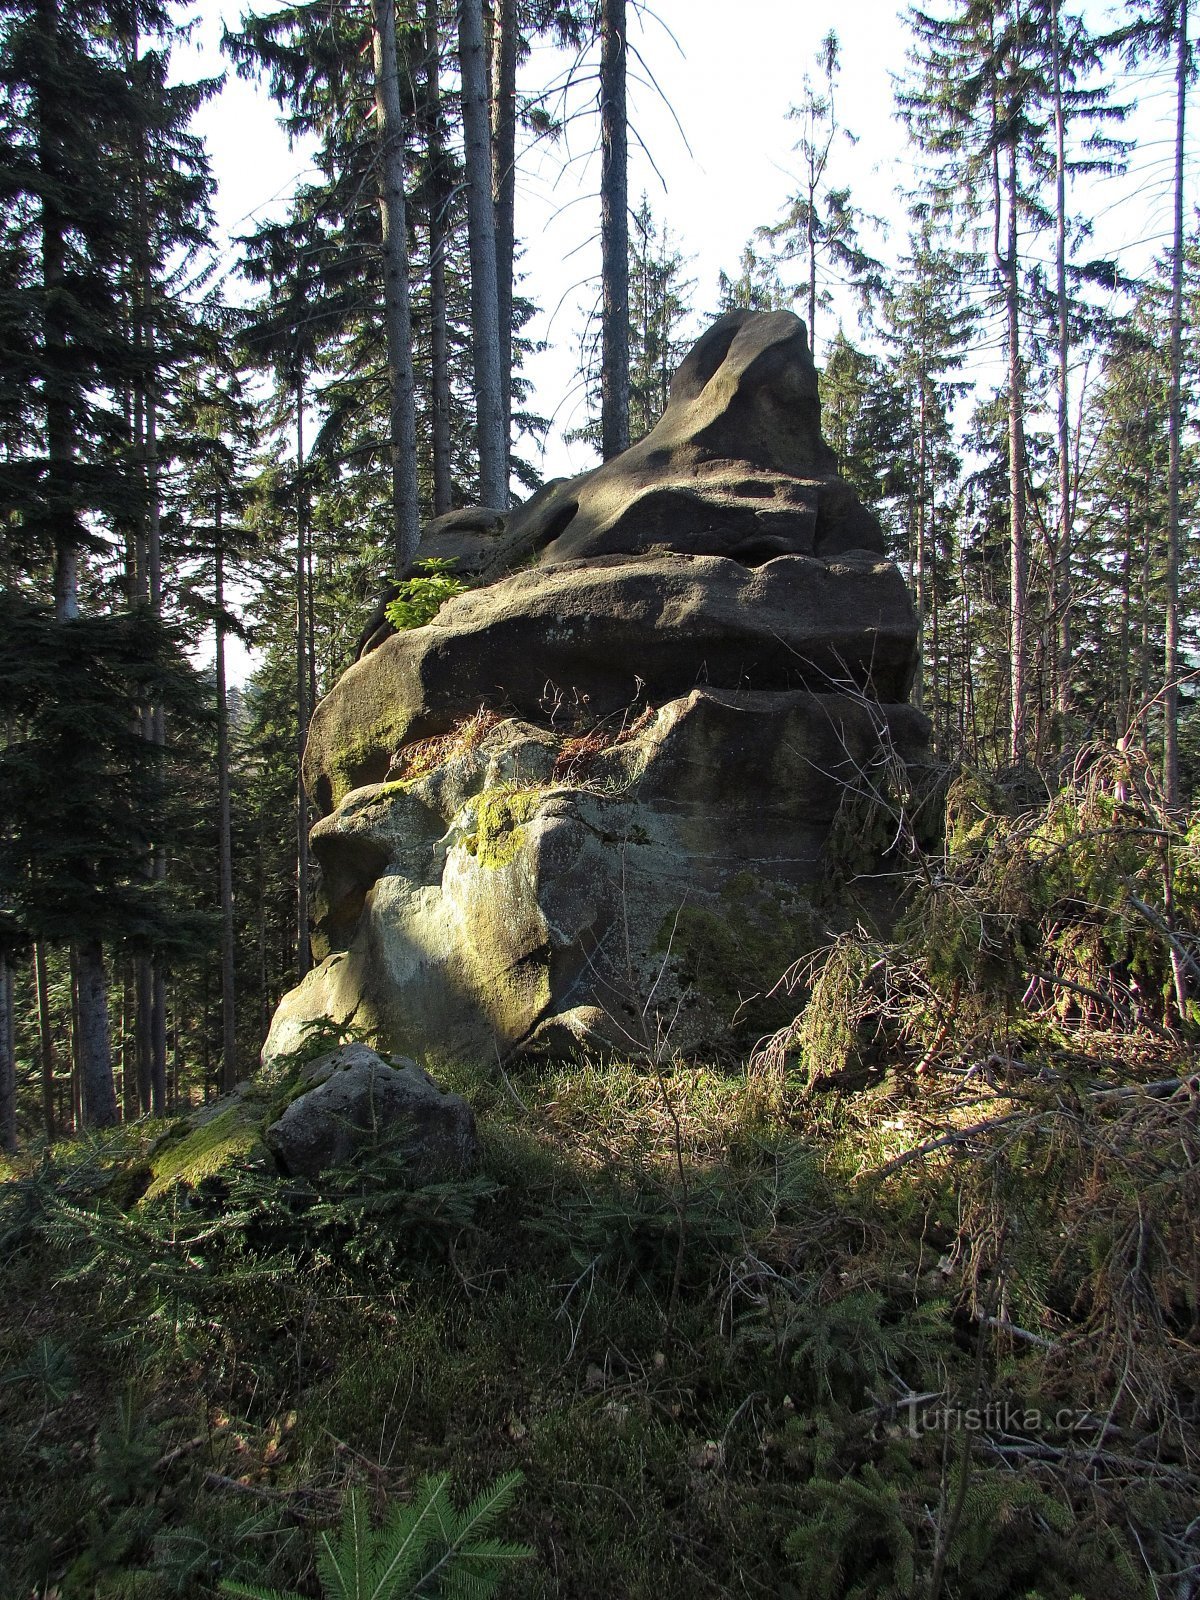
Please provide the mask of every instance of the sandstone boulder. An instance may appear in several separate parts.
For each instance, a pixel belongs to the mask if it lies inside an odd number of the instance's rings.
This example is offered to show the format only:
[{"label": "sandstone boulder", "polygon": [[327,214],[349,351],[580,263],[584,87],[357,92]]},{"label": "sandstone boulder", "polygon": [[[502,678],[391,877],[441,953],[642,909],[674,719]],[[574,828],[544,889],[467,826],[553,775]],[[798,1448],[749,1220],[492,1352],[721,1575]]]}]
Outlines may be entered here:
[{"label": "sandstone boulder", "polygon": [[263,1139],[289,1174],[312,1179],[331,1167],[345,1164],[358,1151],[371,1145],[400,1153],[413,1182],[423,1182],[468,1170],[479,1156],[473,1111],[464,1099],[441,1090],[430,1076],[412,1061],[392,1065],[363,1044],[348,1045],[312,1062],[304,1070],[302,1081],[312,1086],[292,1100],[278,1120],[266,1128]]},{"label": "sandstone boulder", "polygon": [[579,479],[549,486],[510,516],[503,530],[458,531],[488,542],[481,585],[447,603],[428,626],[374,640],[313,714],[304,779],[322,815],[311,836],[320,879],[314,909],[316,968],[279,1006],[264,1055],[285,1054],[321,1016],[415,1056],[477,1059],[598,1044],[616,1051],[716,1051],[779,1020],[790,1002],[770,999],[771,986],[794,960],[849,922],[887,909],[878,875],[895,840],[889,798],[924,757],[929,724],[907,701],[916,665],[917,623],[902,577],[885,555],[879,525],[842,479],[820,434],[818,387],[802,322],[787,313],[730,313],[708,330],[679,368],[664,418],[634,449]]},{"label": "sandstone boulder", "polygon": [[809,556],[782,556],[752,569],[730,559],[663,552],[632,559],[613,557],[530,570],[448,601],[432,624],[389,637],[351,668],[314,712],[304,763],[305,784],[322,810],[329,810],[350,789],[386,778],[394,754],[411,741],[442,733],[484,706],[511,709],[528,718],[594,720],[686,695],[697,682],[728,690],[858,689],[889,703],[906,699],[915,670],[914,617],[905,584],[893,563],[865,552],[827,561]]},{"label": "sandstone boulder", "polygon": [[[505,528],[507,517],[505,512],[483,507],[468,507],[445,513],[423,525],[415,558],[400,575],[400,583],[420,574],[424,563],[435,561],[450,562],[455,576],[469,580],[477,577],[494,562],[498,537]],[[386,588],[359,636],[355,654],[357,659],[395,632],[386,616],[386,608],[399,592],[399,583],[393,581]]]}]

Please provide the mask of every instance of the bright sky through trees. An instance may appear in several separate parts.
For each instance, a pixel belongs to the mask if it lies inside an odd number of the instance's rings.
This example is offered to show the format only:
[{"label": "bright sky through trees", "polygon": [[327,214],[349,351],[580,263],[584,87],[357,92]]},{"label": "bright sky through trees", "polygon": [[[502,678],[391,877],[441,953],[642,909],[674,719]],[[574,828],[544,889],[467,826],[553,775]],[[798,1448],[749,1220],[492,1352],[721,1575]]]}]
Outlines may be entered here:
[{"label": "bright sky through trees", "polygon": [[[698,319],[716,311],[718,272],[735,270],[743,247],[759,225],[776,222],[796,184],[798,125],[786,117],[830,27],[840,40],[839,120],[857,139],[840,138],[830,162],[834,182],[848,185],[855,205],[883,222],[883,231],[866,230],[867,241],[886,262],[903,249],[906,229],[904,192],[916,185],[916,158],[893,114],[893,79],[905,73],[910,36],[895,0],[855,0],[798,7],[789,0],[741,0],[735,15],[724,0],[657,0],[653,8],[630,13],[631,205],[643,191],[690,261]],[[542,469],[549,475],[582,470],[595,459],[588,444],[564,445],[562,436],[585,420],[579,358],[584,322],[598,295],[598,118],[595,113],[594,61],[577,65],[571,54],[539,42],[520,71],[522,93],[547,95],[546,105],[570,118],[564,136],[519,155],[517,226],[525,291],[540,308],[530,333],[549,347],[526,366],[537,389],[533,408],[554,419]],[[1119,254],[1124,270],[1138,274],[1170,241],[1173,92],[1169,62],[1141,68],[1130,135],[1138,141],[1127,175],[1076,187],[1073,205],[1095,221],[1095,254]],[[304,150],[289,150],[265,95],[230,74],[225,91],[201,117],[220,187],[217,208],[226,233],[235,233],[283,205],[306,164]],[[217,68],[221,17],[235,24],[241,6],[208,2],[197,41],[206,70]],[[972,359],[986,367],[1000,349],[1002,329],[987,329]],[[1095,29],[1118,21],[1122,8],[1093,2],[1082,9]],[[831,336],[839,313],[853,329],[854,307],[847,298],[826,322]],[[196,72],[196,59],[179,51],[180,74]],[[1050,260],[1053,242],[1048,234],[1034,251]],[[785,265],[785,282],[799,281],[799,263]]]}]

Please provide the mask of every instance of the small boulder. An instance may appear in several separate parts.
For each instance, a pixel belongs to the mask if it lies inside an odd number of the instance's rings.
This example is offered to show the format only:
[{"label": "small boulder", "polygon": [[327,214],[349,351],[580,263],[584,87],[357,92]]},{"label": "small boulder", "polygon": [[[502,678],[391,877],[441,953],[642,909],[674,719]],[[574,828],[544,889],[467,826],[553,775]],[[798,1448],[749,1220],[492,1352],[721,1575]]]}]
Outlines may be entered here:
[{"label": "small boulder", "polygon": [[442,1090],[420,1066],[404,1057],[394,1066],[364,1045],[353,1043],[307,1065],[302,1080],[313,1085],[291,1102],[280,1118],[266,1129],[263,1139],[290,1175],[312,1179],[330,1167],[342,1165],[367,1145],[385,1146],[401,1154],[414,1181],[422,1182],[463,1172],[475,1164],[479,1149],[473,1110],[462,1097]]}]

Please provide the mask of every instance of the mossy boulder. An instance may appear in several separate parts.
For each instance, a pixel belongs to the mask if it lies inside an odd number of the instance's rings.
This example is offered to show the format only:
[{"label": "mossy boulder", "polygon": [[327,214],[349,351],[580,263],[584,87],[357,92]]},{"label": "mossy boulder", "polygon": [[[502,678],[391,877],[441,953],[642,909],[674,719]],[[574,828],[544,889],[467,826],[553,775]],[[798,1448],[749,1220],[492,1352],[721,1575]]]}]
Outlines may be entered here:
[{"label": "mossy boulder", "polygon": [[833,820],[879,743],[879,718],[893,748],[920,754],[924,721],[905,704],[869,708],[856,695],[762,694],[697,689],[682,699],[581,736],[507,719],[412,782],[370,785],[353,792],[313,830],[313,850],[322,870],[314,927],[327,956],[282,1003],[274,1019],[264,1058],[286,1051],[320,1017],[416,1058],[486,1060],[515,1051],[551,1052],[588,1043],[626,1052],[644,1049],[666,1026],[672,1046],[686,1052],[720,1050],[776,1025],[782,1002],[768,996],[780,974],[848,914],[818,903]]},{"label": "mossy boulder", "polygon": [[364,1043],[350,1042],[328,1050],[328,1029],[309,1030],[310,1043],[276,1057],[269,1071],[177,1120],[151,1148],[147,1162],[137,1164],[138,1187],[133,1199],[160,1200],[174,1188],[193,1189],[252,1158],[292,1174],[312,1179],[328,1168],[345,1164],[365,1147],[399,1151],[416,1183],[467,1170],[479,1155],[474,1116],[466,1100],[442,1090],[420,1066],[404,1058],[385,1059]]},{"label": "mossy boulder", "polygon": [[458,1175],[475,1165],[480,1150],[472,1109],[462,1097],[442,1090],[424,1070],[410,1060],[388,1061],[361,1044],[350,1045],[319,1059],[304,1070],[299,1091],[263,1133],[264,1142],[288,1174],[313,1180],[330,1167],[343,1165],[363,1149],[386,1149],[402,1157],[408,1176],[417,1183]]},{"label": "mossy boulder", "polygon": [[194,1188],[232,1164],[239,1162],[261,1147],[261,1132],[271,1104],[266,1090],[261,1084],[247,1084],[174,1124],[152,1150],[149,1159],[150,1179],[142,1198],[151,1201],[159,1199],[175,1187]]}]

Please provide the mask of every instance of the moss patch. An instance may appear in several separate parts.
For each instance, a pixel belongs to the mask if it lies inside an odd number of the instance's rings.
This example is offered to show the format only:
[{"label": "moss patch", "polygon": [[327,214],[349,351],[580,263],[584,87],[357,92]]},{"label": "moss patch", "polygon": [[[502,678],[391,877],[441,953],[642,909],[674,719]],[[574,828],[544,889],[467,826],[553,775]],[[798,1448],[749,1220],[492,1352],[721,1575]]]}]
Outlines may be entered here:
[{"label": "moss patch", "polygon": [[381,781],[386,775],[393,750],[400,744],[405,723],[387,724],[381,722],[328,751],[328,766],[331,789],[330,810],[338,806],[348,793],[369,783]]},{"label": "moss patch", "polygon": [[786,993],[773,997],[768,993],[785,971],[819,942],[813,910],[784,886],[768,884],[747,872],[735,876],[721,891],[720,908],[687,906],[664,920],[655,943],[656,952],[670,952],[678,960],[680,977],[706,997],[718,1015],[729,1019],[735,1034],[754,1034],[783,1025],[794,1013],[795,1001]]},{"label": "moss patch", "polygon": [[193,1187],[249,1153],[259,1145],[265,1105],[259,1096],[244,1095],[180,1136],[173,1128],[150,1155],[151,1180],[144,1196],[150,1200],[160,1197],[175,1185]]},{"label": "moss patch", "polygon": [[481,792],[476,803],[475,831],[464,838],[464,845],[486,868],[495,869],[510,865],[520,852],[525,836],[525,826],[533,817],[545,791],[536,789],[503,790],[497,789]]}]

